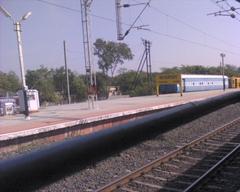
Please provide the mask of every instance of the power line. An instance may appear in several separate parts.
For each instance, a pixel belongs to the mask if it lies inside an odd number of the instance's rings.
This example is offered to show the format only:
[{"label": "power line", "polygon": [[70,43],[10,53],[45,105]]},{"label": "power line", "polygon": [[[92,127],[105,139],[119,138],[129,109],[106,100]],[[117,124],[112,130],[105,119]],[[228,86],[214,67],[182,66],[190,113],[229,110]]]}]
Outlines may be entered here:
[{"label": "power line", "polygon": [[[216,37],[215,36],[208,33],[188,23],[178,18],[168,14],[164,12],[158,8],[155,7],[151,5],[150,8],[155,11],[167,17],[172,19],[173,20],[174,20],[183,25],[189,28],[211,38],[221,42],[229,46],[240,48],[240,46],[236,45],[235,45],[224,40]],[[138,2],[137,0],[133,0],[133,1]]]},{"label": "power line", "polygon": [[[192,44],[198,45],[199,46],[208,48],[214,50],[221,51],[235,55],[239,56],[239,53],[237,53],[226,50],[221,49],[210,45],[186,39],[177,36],[169,35],[171,34],[162,33],[157,31],[151,30],[148,31],[155,34],[156,34],[159,36],[163,36],[168,38],[177,40]],[[217,40],[224,42],[226,43],[224,44],[231,44],[229,43],[228,43],[223,40],[221,40],[203,31],[175,17],[162,12],[162,11],[158,10],[163,14],[171,18],[173,18],[179,22],[180,22],[187,26],[191,27],[191,28],[209,36],[211,36]],[[52,6],[53,6],[71,11],[78,12],[80,12],[80,10],[76,9],[74,9],[64,6],[46,1],[47,0],[35,0]],[[105,20],[111,22],[116,22],[116,20],[114,19],[109,18],[100,16],[94,14],[90,14],[93,16],[97,18]],[[131,26],[130,24],[124,23],[123,24],[127,26]],[[154,9],[158,9],[154,7]],[[134,0],[134,1],[138,2],[135,0]],[[235,46],[233,45],[231,45],[231,46]],[[153,8],[152,5],[151,7]]]},{"label": "power line", "polygon": [[81,10],[68,7],[58,4],[54,3],[44,0],[37,0],[35,1],[39,1],[39,2],[54,6],[56,7],[65,9],[71,11],[77,12],[81,12]]},{"label": "power line", "polygon": [[202,43],[195,41],[190,40],[182,38],[177,36],[171,35],[164,33],[159,32],[157,31],[151,30],[149,31],[155,34],[160,36],[164,36],[169,38],[181,41],[192,44],[199,45],[199,46],[208,48],[214,50],[225,52],[230,54],[239,56],[239,53],[237,53],[230,51],[221,49],[207,44]]},{"label": "power line", "polygon": [[[228,1],[224,0],[225,3],[231,10],[239,15],[240,15],[240,13],[236,10],[240,8],[236,8],[229,4]],[[237,19],[238,19],[238,18],[237,17]]]},{"label": "power line", "polygon": [[[235,45],[226,41],[216,37],[190,24],[185,22],[185,21],[178,19],[178,18],[168,14],[155,7],[153,7],[152,5],[149,7],[163,15],[172,19],[198,32],[203,34],[204,35],[214,39],[220,41],[225,44],[230,46],[237,47],[239,48],[240,46]],[[37,1],[54,6],[59,8],[68,9],[66,10],[77,12],[81,12],[80,10],[71,8],[61,5],[44,0],[35,0]],[[113,22],[117,22],[115,21],[117,20],[109,18],[93,14],[90,14],[94,17],[104,20]],[[132,27],[131,26],[130,24],[123,23],[124,25]],[[215,4],[216,2],[214,0],[210,0]],[[140,3],[136,0],[132,0],[134,1],[138,3]],[[224,9],[223,7],[219,5],[220,7],[220,8]],[[222,0],[224,1],[226,0]]]},{"label": "power line", "polygon": [[[217,16],[229,16],[235,19],[239,22],[240,22],[240,20],[235,14],[231,13],[234,12],[238,14],[239,14],[236,10],[236,8],[235,8],[229,4],[226,0],[216,1],[218,0],[209,0],[213,3],[219,7],[222,11],[220,11],[212,13],[212,15]],[[225,6],[226,5],[231,9],[227,9],[223,6],[218,3],[223,3],[221,2],[225,2]],[[222,13],[226,13],[225,12],[229,13],[227,15]]]},{"label": "power line", "polygon": [[[61,5],[54,3],[44,0],[35,0],[40,2],[42,3],[57,7],[58,8],[60,8],[75,12],[80,13],[81,13],[81,10],[80,9],[76,9]],[[113,22],[117,22],[113,19],[109,18],[93,14],[91,14],[91,16],[104,20]],[[130,24],[129,25],[130,27]]]},{"label": "power line", "polygon": [[130,31],[134,26],[135,24],[139,19],[147,7],[151,5],[150,4],[151,0],[149,0],[146,4],[145,6],[139,14],[131,25],[129,29],[127,30],[122,38],[123,39],[127,36]]}]

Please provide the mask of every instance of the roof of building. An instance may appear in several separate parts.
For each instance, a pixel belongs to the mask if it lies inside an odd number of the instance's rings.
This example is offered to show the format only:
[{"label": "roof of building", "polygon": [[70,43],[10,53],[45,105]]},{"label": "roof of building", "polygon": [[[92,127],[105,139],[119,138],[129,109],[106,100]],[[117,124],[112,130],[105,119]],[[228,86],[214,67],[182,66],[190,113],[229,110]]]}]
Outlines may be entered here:
[{"label": "roof of building", "polygon": [[[218,79],[223,78],[222,75],[209,75],[195,74],[181,74],[181,78],[220,78]],[[227,78],[229,77],[225,76],[223,77]]]}]

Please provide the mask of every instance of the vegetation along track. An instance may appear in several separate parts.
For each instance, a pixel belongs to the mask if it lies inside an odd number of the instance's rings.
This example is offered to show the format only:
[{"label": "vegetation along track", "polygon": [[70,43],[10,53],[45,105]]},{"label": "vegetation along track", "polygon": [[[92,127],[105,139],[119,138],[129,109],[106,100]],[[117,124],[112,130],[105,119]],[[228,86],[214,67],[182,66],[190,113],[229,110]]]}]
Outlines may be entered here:
[{"label": "vegetation along track", "polygon": [[[229,178],[234,174],[230,170],[235,170],[239,175],[239,157],[235,154],[239,154],[240,132],[240,117],[234,120],[217,129],[166,155],[111,183],[98,190],[99,191],[125,191],[129,192],[142,191],[172,191],[176,192],[185,191],[194,191],[197,186],[197,190],[210,191],[226,191],[225,185],[216,185],[218,180],[227,181],[231,181],[231,188],[236,188],[235,191],[240,188],[238,178],[234,179]],[[215,173],[215,177],[222,177],[217,179],[213,179],[213,173]],[[220,167],[221,167],[222,174],[218,174]],[[236,158],[232,157],[234,153]],[[224,166],[220,166],[220,165],[224,164]]]}]

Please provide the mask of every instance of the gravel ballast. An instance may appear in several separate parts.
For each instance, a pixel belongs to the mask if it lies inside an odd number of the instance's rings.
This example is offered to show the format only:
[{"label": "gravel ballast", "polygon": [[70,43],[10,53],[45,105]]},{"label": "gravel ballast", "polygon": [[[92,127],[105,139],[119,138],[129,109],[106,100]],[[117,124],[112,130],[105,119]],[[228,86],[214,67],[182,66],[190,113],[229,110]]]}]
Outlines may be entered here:
[{"label": "gravel ballast", "polygon": [[74,173],[63,178],[47,186],[45,186],[37,190],[38,192],[50,191],[54,192],[63,191],[93,191],[118,178],[129,173],[130,172],[159,157],[197,138],[238,117],[240,112],[240,103],[236,103],[225,107],[204,116],[186,124],[182,125],[160,135],[150,140],[148,140],[114,155]]}]

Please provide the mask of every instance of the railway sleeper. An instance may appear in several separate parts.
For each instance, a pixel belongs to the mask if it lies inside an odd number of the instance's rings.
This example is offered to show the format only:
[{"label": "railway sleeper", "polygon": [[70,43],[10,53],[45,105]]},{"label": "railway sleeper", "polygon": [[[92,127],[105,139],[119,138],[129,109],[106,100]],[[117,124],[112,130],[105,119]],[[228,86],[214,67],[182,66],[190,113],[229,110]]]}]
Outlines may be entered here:
[{"label": "railway sleeper", "polygon": [[234,134],[236,135],[232,134],[227,134],[227,131],[226,134],[221,136],[222,135],[219,135],[213,138],[210,139],[214,141],[220,142],[224,140],[229,141],[234,138],[235,138],[237,134],[240,134],[240,133],[237,132],[237,133]]},{"label": "railway sleeper", "polygon": [[116,192],[139,192],[134,190],[133,190],[126,187],[122,187],[124,188],[118,189],[117,188]]},{"label": "railway sleeper", "polygon": [[[196,152],[200,152],[208,154],[206,155],[217,153],[222,153],[226,150],[217,151],[215,148],[215,150],[206,148],[205,149],[201,149],[202,146],[198,146],[200,147],[195,147],[190,149]],[[228,149],[225,151],[229,151],[229,149]]]},{"label": "railway sleeper", "polygon": [[197,169],[190,167],[185,167],[181,165],[180,165],[176,167],[175,168],[176,169],[172,169],[173,167],[172,168],[171,164],[167,164],[165,168],[165,171],[169,171],[170,173],[176,171],[174,172],[178,171],[180,173],[186,172],[187,171],[192,173],[190,174],[197,174],[197,176],[200,172],[200,174],[206,171],[206,169]]},{"label": "railway sleeper", "polygon": [[198,178],[199,176],[199,175],[184,173],[174,172],[170,172],[158,169],[156,169],[154,170],[158,172],[162,173],[160,172],[165,173],[171,175],[180,176],[184,176],[194,178]]},{"label": "railway sleeper", "polygon": [[[135,187],[138,187],[134,189],[139,189],[139,191],[145,191],[144,189],[145,187],[146,191],[159,190],[169,190],[175,192],[180,192],[183,190],[173,187],[163,186],[151,184],[150,183],[146,183],[138,181],[133,181],[133,183],[130,183],[130,186],[134,186],[135,183]],[[153,190],[148,189],[150,188]]]},{"label": "railway sleeper", "polygon": [[144,175],[144,177],[157,180],[160,181],[167,181],[167,179],[163,177],[160,177],[149,174],[145,174],[147,175]]},{"label": "railway sleeper", "polygon": [[232,145],[236,146],[236,144],[232,144],[228,143],[229,144],[221,143],[222,144],[218,143],[221,141],[215,142],[217,141],[213,142],[215,141],[211,142],[207,142],[206,145],[210,147],[208,148],[214,149],[229,150],[234,146]]}]

